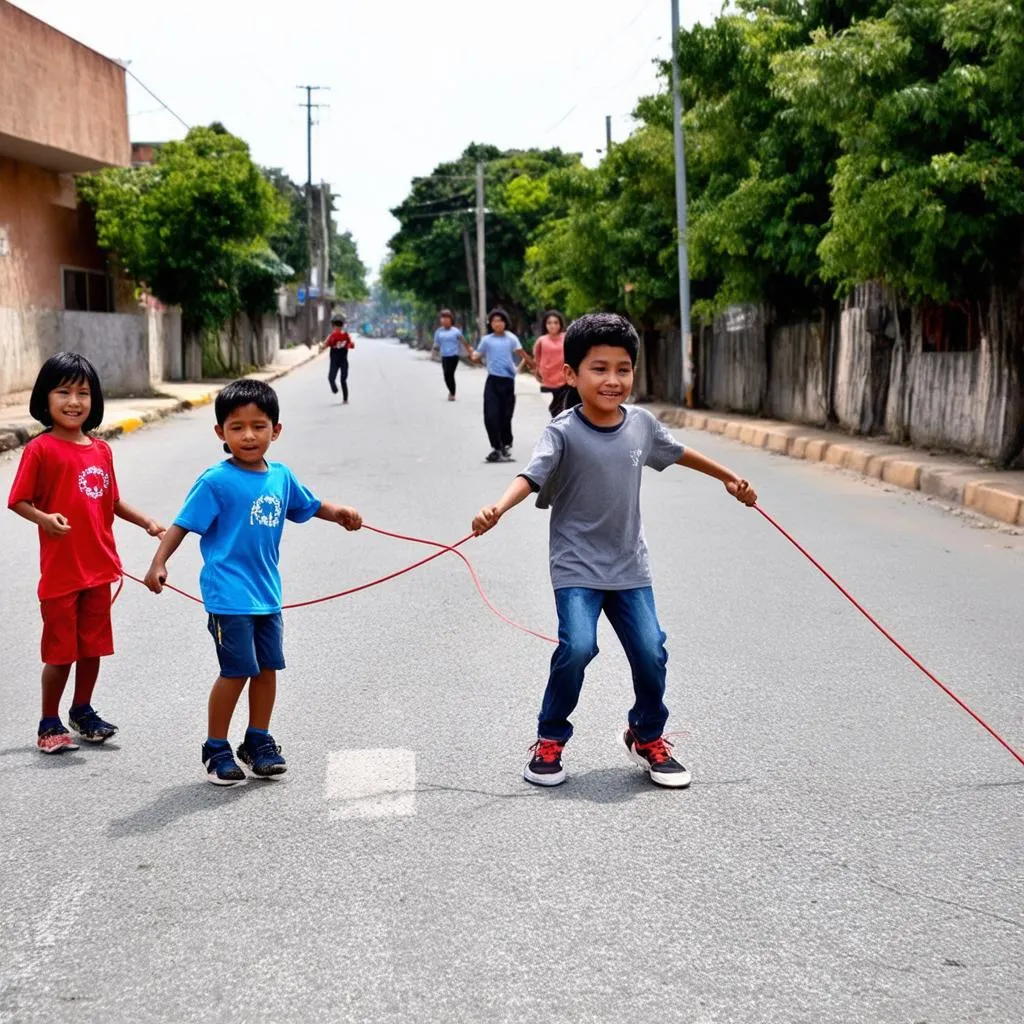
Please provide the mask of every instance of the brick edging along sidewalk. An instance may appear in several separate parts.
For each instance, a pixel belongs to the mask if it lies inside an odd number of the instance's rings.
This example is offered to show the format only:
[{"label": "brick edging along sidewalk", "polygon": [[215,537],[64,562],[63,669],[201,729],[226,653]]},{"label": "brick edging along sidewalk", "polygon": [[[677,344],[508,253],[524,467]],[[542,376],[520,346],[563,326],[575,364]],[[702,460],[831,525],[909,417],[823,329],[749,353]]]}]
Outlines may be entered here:
[{"label": "brick edging along sidewalk", "polygon": [[699,412],[676,407],[656,406],[651,410],[666,426],[717,433],[751,446],[810,461],[819,461],[910,490],[916,490],[968,508],[1011,525],[1024,525],[1024,473],[987,471],[964,460],[936,458],[916,450],[876,440],[849,437],[832,432],[794,424],[729,414]]}]

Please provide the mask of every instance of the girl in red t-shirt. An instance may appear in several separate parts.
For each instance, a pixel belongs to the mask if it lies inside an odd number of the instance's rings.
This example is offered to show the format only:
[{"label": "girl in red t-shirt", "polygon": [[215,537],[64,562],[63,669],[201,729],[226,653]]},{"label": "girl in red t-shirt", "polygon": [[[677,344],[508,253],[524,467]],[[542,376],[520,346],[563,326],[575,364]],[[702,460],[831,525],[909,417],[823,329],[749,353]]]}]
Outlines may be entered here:
[{"label": "girl in red t-shirt", "polygon": [[89,361],[75,353],[60,353],[48,359],[39,372],[30,400],[30,414],[48,429],[26,445],[9,497],[8,507],[39,527],[41,575],[38,591],[43,619],[42,648],[42,713],[36,745],[44,754],[79,749],[59,717],[59,706],[72,666],[76,665],[74,696],[69,714],[70,727],[86,742],[103,743],[117,732],[117,727],[103,720],[90,705],[102,657],[113,653],[111,618],[111,585],[123,575],[111,528],[115,516],[139,526],[155,537],[162,537],[165,527],[120,500],[110,446],[88,433],[102,422],[104,405],[98,374]]}]

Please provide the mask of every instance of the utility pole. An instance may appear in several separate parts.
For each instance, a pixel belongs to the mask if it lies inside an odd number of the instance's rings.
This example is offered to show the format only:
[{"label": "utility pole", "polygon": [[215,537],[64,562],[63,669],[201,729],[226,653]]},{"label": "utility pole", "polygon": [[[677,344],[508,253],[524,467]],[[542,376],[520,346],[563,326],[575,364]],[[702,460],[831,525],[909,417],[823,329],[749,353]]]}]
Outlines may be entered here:
[{"label": "utility pole", "polygon": [[693,380],[692,341],[690,315],[690,285],[688,265],[687,222],[687,201],[685,155],[682,118],[683,114],[679,82],[679,35],[680,31],[679,0],[671,0],[672,32],[672,75],[675,181],[677,220],[677,247],[681,333],[682,386],[685,405],[693,407]]},{"label": "utility pole", "polygon": [[471,307],[475,305],[477,290],[471,241],[468,228],[464,223],[461,230],[465,254],[468,288],[470,296],[470,303]]},{"label": "utility pole", "polygon": [[606,155],[611,152],[612,144],[612,119],[611,115],[606,115],[606,149],[605,151]]},{"label": "utility pole", "polygon": [[484,163],[478,161],[476,167],[476,215],[477,261],[478,312],[478,328],[482,338],[487,332],[486,317],[487,313],[486,304],[485,232]]},{"label": "utility pole", "polygon": [[[305,107],[307,112],[307,178],[305,192],[307,215],[307,244],[308,266],[305,285],[306,298],[305,307],[305,331],[307,345],[312,338],[312,312],[311,281],[315,258],[313,239],[312,165],[312,131],[313,123],[312,110],[326,105],[312,103],[312,92],[329,88],[316,85],[306,85],[296,87],[306,92],[306,102],[299,105]],[[318,282],[322,293],[324,282]]]}]

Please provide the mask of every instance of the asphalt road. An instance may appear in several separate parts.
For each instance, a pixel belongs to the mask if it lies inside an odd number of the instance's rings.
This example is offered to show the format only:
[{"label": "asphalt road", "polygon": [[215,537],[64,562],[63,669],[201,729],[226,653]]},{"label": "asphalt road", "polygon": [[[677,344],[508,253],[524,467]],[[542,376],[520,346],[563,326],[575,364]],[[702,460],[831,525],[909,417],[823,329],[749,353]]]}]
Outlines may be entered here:
[{"label": "asphalt road", "polygon": [[[32,528],[9,513],[0,520],[0,615],[6,660],[0,681],[0,1020],[101,1022],[606,1022],[662,1020],[692,1024],[973,1024],[1024,1020],[1024,768],[892,649],[760,517],[729,499],[719,485],[676,467],[646,476],[644,506],[660,615],[669,637],[669,725],[695,781],[688,791],[655,790],[614,745],[631,698],[626,663],[605,625],[566,755],[567,784],[546,792],[521,781],[551,648],[495,619],[480,602],[461,563],[448,555],[379,589],[286,614],[286,654],[273,730],[290,764],[285,778],[222,791],[202,782],[199,752],[215,658],[202,610],[170,592],[157,598],[130,582],[114,611],[118,654],[104,665],[95,706],[122,727],[115,744],[48,759],[33,749],[38,710],[37,548]],[[924,661],[1018,747],[1023,747],[1024,540],[842,473],[695,433],[683,438],[752,479],[768,509],[823,561]],[[350,406],[329,395],[322,359],[279,382],[284,432],[273,452],[321,495],[356,505],[370,524],[441,540],[462,538],[477,507],[498,497],[516,467],[483,464],[482,372],[459,369],[460,401],[445,403],[440,366],[394,342],[361,340],[352,357]],[[221,456],[206,407],[113,443],[124,498],[169,522],[197,473]],[[287,601],[309,599],[375,577],[422,557],[424,549],[315,522],[287,528],[282,553]],[[493,601],[515,619],[547,633],[556,628],[546,562],[546,515],[525,503],[468,550]],[[515,453],[524,459],[547,418],[545,399],[521,380]],[[154,547],[142,531],[117,525],[125,567],[141,576]],[[171,563],[171,582],[195,591],[199,547],[190,539]],[[0,460],[0,488],[9,489],[16,461]]]}]

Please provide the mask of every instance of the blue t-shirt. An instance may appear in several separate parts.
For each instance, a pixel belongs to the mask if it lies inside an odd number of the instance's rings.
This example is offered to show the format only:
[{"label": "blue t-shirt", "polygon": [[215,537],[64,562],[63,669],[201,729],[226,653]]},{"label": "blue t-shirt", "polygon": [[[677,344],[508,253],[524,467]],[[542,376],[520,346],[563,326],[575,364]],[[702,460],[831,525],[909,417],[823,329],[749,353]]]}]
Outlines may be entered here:
[{"label": "blue t-shirt", "polygon": [[440,328],[435,331],[434,338],[434,345],[438,347],[442,357],[458,356],[460,354],[464,337],[461,331],[454,326],[450,328]]},{"label": "blue t-shirt", "polygon": [[512,354],[521,351],[522,347],[518,338],[509,331],[501,335],[489,334],[483,337],[478,344],[476,351],[486,359],[487,374],[514,379],[517,372],[516,362]]},{"label": "blue t-shirt", "polygon": [[203,473],[191,489],[174,524],[201,537],[200,548],[205,563],[199,580],[205,607],[212,614],[265,615],[281,611],[282,589],[278,566],[280,542],[285,519],[300,523],[309,520],[319,509],[322,502],[304,487],[284,464],[269,462],[267,472],[245,470],[226,459]]}]

